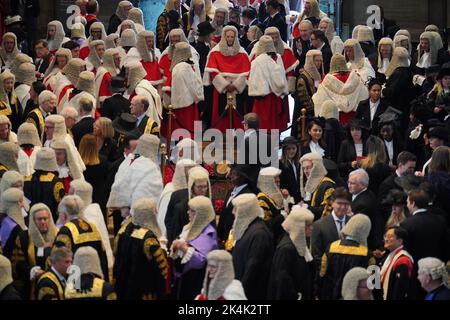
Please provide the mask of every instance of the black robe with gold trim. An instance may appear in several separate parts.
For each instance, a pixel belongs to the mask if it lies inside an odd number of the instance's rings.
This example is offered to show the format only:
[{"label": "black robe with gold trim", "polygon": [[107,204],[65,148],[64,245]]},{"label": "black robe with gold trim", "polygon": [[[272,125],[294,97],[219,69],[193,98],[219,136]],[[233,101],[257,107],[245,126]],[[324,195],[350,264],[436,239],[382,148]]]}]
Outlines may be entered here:
[{"label": "black robe with gold trim", "polygon": [[7,167],[4,165],[0,163],[0,179],[1,179],[4,173],[8,171],[9,171],[8,167]]},{"label": "black robe with gold trim", "polygon": [[33,267],[38,266],[43,270],[50,268],[50,263],[49,258],[51,251],[51,247],[44,248],[42,256],[38,256],[38,249],[29,236],[28,230],[20,232],[16,240],[15,248],[13,250],[11,260],[14,282],[15,287],[20,291],[22,298],[27,300],[30,298],[31,288],[31,284],[29,279],[30,275],[30,271]]},{"label": "black robe with gold trim", "polygon": [[153,232],[132,223],[129,223],[121,228],[116,238],[114,271],[115,289],[120,300],[124,299],[141,300],[151,300],[160,299],[165,296],[166,281],[168,276],[168,263],[165,251],[161,247],[157,238]]},{"label": "black robe with gold trim", "polygon": [[52,212],[52,216],[54,221],[58,220],[57,206],[65,194],[64,186],[57,172],[53,172],[37,170],[32,175],[24,178],[24,192],[26,197],[31,201],[30,206],[40,202],[46,204]]},{"label": "black robe with gold trim", "polygon": [[81,219],[77,218],[65,224],[58,233],[55,239],[55,246],[58,247],[64,246],[71,250],[75,254],[78,248],[86,246],[90,246],[97,251],[99,258],[104,278],[107,282],[109,278],[107,259],[105,248],[104,248],[101,236],[94,224],[85,221]]},{"label": "black robe with gold trim", "polygon": [[25,120],[25,122],[32,123],[37,129],[40,140],[43,141],[44,129],[45,122],[44,121],[45,119],[43,115],[41,110],[39,108],[35,108],[28,114]]},{"label": "black robe with gold trim", "polygon": [[281,215],[280,211],[277,207],[275,203],[268,195],[263,192],[259,192],[257,196],[258,202],[259,202],[259,206],[263,209],[264,213],[264,220],[269,229],[272,233],[276,245],[284,233],[284,230],[281,225],[283,223],[284,219],[283,215]]},{"label": "black robe with gold trim", "polygon": [[342,297],[341,292],[343,279],[346,273],[351,269],[355,267],[360,267],[367,268],[369,264],[375,264],[371,251],[366,247],[353,240],[347,239],[342,240],[338,240],[330,244],[329,248],[323,256],[320,271],[320,276],[323,280],[320,295],[320,300],[338,300]]},{"label": "black robe with gold trim", "polygon": [[99,278],[92,274],[88,273],[80,275],[80,287],[78,290],[74,288],[72,289],[66,288],[65,293],[65,300],[116,300],[117,298],[112,285],[100,278]]},{"label": "black robe with gold trim", "polygon": [[328,201],[329,198],[333,192],[337,184],[331,179],[325,176],[321,181],[319,185],[313,193],[311,199],[311,200],[308,204],[308,209],[313,212],[314,216],[314,220],[317,220],[330,214],[332,209]]},{"label": "black robe with gold trim", "polygon": [[22,107],[16,95],[14,93],[12,96],[10,92],[8,95],[9,102],[9,106],[3,102],[0,101],[0,115],[6,115],[9,119],[11,121],[12,127],[12,131],[17,132],[18,128],[22,122]]},{"label": "black robe with gold trim", "polygon": [[56,274],[50,269],[49,271],[44,273],[39,279],[37,283],[36,292],[36,300],[64,300],[64,286],[61,282]]}]

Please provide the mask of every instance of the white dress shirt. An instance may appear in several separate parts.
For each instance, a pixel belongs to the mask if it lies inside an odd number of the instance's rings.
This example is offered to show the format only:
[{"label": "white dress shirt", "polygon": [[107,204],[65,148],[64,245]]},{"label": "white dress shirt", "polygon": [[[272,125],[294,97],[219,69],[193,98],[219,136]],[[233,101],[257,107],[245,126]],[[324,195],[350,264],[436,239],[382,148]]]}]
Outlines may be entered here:
[{"label": "white dress shirt", "polygon": [[388,153],[389,160],[389,164],[392,164],[393,162],[394,151],[393,146],[393,140],[390,141],[384,140],[384,143],[387,149]]},{"label": "white dress shirt", "polygon": [[319,144],[312,141],[310,141],[309,145],[311,152],[320,154],[323,157],[325,153],[325,151]]},{"label": "white dress shirt", "polygon": [[373,103],[369,98],[370,112],[370,114],[371,124],[373,120],[376,113],[378,107],[380,103],[380,98],[377,102]]},{"label": "white dress shirt", "polygon": [[[339,234],[343,227],[344,227],[345,223],[345,216],[342,218],[341,219],[336,216],[334,212],[334,209],[332,212],[332,216],[336,226],[338,234]],[[342,226],[341,228],[339,221],[341,222]]]}]

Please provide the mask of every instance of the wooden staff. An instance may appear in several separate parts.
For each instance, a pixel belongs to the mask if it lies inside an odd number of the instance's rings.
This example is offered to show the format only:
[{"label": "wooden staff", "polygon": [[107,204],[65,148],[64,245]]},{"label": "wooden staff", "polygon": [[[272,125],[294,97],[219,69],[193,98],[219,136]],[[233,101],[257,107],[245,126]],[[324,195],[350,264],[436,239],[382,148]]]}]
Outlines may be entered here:
[{"label": "wooden staff", "polygon": [[233,102],[233,96],[229,95],[227,99],[227,105],[229,120],[229,128],[232,129],[233,129],[233,111],[234,107]]},{"label": "wooden staff", "polygon": [[169,120],[168,127],[167,146],[167,153],[165,153],[170,155],[171,140],[172,130],[173,125],[172,124],[174,114],[173,111],[173,106],[170,104],[168,107],[168,122]]},{"label": "wooden staff", "polygon": [[300,121],[300,131],[299,136],[300,140],[303,140],[305,137],[306,118],[306,108],[302,108],[301,111],[301,115],[299,119]]},{"label": "wooden staff", "polygon": [[166,150],[166,144],[161,144],[161,173],[164,181],[165,174]]}]

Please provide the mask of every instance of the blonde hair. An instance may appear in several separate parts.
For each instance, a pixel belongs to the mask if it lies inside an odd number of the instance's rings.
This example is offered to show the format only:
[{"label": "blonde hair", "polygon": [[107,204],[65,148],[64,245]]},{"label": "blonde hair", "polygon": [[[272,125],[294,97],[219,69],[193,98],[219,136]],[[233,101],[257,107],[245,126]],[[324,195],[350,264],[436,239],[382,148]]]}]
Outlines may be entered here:
[{"label": "blonde hair", "polygon": [[106,139],[109,138],[113,138],[115,132],[113,127],[112,122],[109,118],[103,117],[99,117],[96,121],[100,127],[101,134],[102,138]]},{"label": "blonde hair", "polygon": [[96,138],[93,134],[88,134],[84,135],[80,142],[79,148],[79,152],[82,159],[85,165],[98,165],[100,162],[99,154],[97,149],[97,145]]},{"label": "blonde hair", "polygon": [[387,163],[387,157],[385,149],[385,145],[381,139],[375,136],[370,136],[366,142],[367,152],[367,157],[361,161],[361,167],[365,169],[372,168],[375,164],[380,163]]}]

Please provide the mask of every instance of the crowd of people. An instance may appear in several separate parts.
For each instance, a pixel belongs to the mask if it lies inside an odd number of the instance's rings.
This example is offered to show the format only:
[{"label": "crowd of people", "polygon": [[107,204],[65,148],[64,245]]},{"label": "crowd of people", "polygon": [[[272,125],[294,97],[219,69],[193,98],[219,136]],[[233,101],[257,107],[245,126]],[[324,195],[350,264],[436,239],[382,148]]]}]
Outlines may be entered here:
[{"label": "crowd of people", "polygon": [[[149,300],[259,300],[450,300],[448,269],[450,256],[450,97],[450,30],[427,25],[416,46],[409,31],[382,17],[380,30],[363,25],[354,26],[352,37],[344,41],[336,33],[333,20],[321,11],[316,0],[305,0],[299,16],[291,16],[288,2],[273,0],[259,1],[193,0],[188,4],[170,0],[158,19],[156,32],[144,30],[144,13],[128,1],[121,1],[106,27],[97,17],[100,8],[96,0],[77,0],[81,12],[67,33],[59,20],[48,22],[46,36],[29,46],[14,32],[23,20],[8,16],[0,50],[0,300],[140,299]],[[203,129],[244,129],[244,163],[231,164],[222,172],[230,187],[225,197],[216,187],[219,168],[202,158],[204,146],[194,140],[194,122],[201,121]],[[279,150],[262,142],[289,130]],[[161,157],[161,143],[177,143],[172,157]],[[278,165],[263,162],[261,152],[281,154]],[[173,137],[176,129],[185,129],[187,137]],[[251,161],[251,154],[258,154],[257,161]]]}]

